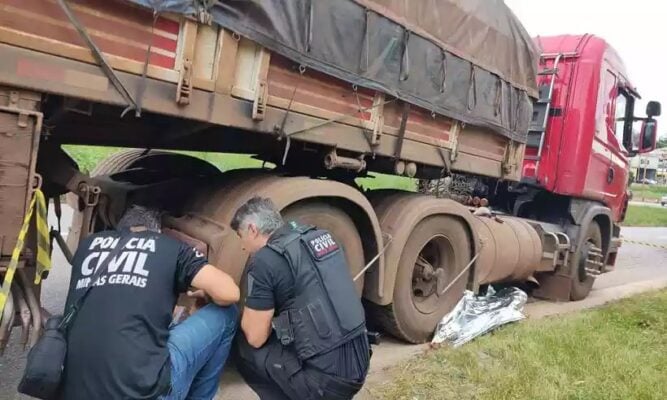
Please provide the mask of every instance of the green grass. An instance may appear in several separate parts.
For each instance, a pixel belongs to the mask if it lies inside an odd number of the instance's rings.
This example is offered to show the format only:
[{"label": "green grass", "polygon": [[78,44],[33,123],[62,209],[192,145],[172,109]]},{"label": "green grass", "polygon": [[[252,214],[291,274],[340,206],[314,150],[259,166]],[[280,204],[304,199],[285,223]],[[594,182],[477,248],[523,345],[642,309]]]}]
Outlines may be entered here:
[{"label": "green grass", "polygon": [[357,184],[367,189],[384,189],[391,188],[412,191],[416,191],[417,181],[411,178],[381,174],[371,174],[371,176],[366,178],[359,178],[355,180]]},{"label": "green grass", "polygon": [[78,164],[81,171],[91,172],[98,163],[112,154],[121,150],[121,148],[113,147],[89,146],[67,145],[63,146],[63,148],[74,160]]},{"label": "green grass", "polygon": [[634,183],[630,186],[633,193],[633,200],[638,201],[657,201],[663,196],[667,195],[667,185],[647,185]]},{"label": "green grass", "polygon": [[390,400],[470,399],[481,400],[528,399],[534,400],[643,399],[667,399],[667,290],[626,300],[598,309],[571,315],[524,322],[507,326],[456,349],[444,348],[432,351],[392,369],[393,379],[385,386],[370,389],[374,398]]},{"label": "green grass", "polygon": [[[262,166],[262,161],[256,160],[247,155],[206,152],[179,152],[190,155],[207,161],[224,171],[242,168],[257,168]],[[102,160],[114,153],[122,150],[122,148],[112,147],[88,146],[77,146],[72,145],[63,147],[66,151],[77,163],[81,170],[89,172]],[[357,179],[357,184],[367,189],[371,189],[392,188],[412,191],[416,191],[416,180],[408,178],[382,174],[371,174],[370,177]]]},{"label": "green grass", "polygon": [[626,226],[651,227],[667,227],[667,208],[662,208],[646,206],[638,206],[630,204],[623,225]]},{"label": "green grass", "polygon": [[[224,171],[242,168],[261,167],[262,161],[254,159],[247,155],[206,152],[178,151],[178,153],[185,154],[202,159],[209,162]],[[64,146],[65,151],[76,161],[82,171],[91,172],[98,163],[112,154],[124,149],[116,147],[86,146],[68,145],[70,146]]]}]

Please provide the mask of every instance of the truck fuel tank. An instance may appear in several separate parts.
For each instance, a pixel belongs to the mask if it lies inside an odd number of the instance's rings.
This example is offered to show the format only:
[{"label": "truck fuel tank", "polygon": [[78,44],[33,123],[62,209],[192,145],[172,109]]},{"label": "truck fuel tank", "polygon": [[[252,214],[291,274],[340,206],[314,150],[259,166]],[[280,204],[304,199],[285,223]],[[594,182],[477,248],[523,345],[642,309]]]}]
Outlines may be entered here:
[{"label": "truck fuel tank", "polygon": [[481,243],[481,248],[477,265],[477,279],[480,284],[527,280],[540,266],[543,253],[542,241],[538,232],[524,219],[508,216],[476,215],[474,219],[475,228]]}]

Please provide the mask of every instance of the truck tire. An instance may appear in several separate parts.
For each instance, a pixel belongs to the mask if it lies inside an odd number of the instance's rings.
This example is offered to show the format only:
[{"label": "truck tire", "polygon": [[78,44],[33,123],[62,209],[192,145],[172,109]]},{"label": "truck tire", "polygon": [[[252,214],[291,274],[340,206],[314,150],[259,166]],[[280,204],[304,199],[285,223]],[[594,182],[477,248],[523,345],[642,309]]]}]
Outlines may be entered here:
[{"label": "truck tire", "polygon": [[[165,175],[174,174],[181,177],[186,176],[194,171],[207,174],[219,174],[220,172],[216,167],[207,162],[188,155],[171,152],[155,150],[133,149],[125,149],[112,154],[98,163],[89,174],[92,177],[103,175],[111,175],[131,169],[144,166],[148,163],[152,163],[161,162],[166,167],[161,169]],[[82,223],[83,213],[79,211],[77,206],[79,203],[78,197],[72,193],[67,194],[67,202],[75,211],[72,218],[72,227],[80,226]],[[67,238],[67,245],[72,252],[76,251],[79,241],[80,231],[75,229],[71,231]]]},{"label": "truck tire", "polygon": [[425,259],[433,268],[434,272],[441,268],[445,287],[466,267],[470,260],[470,251],[471,245],[465,225],[455,217],[444,215],[433,215],[424,219],[415,226],[401,253],[396,279],[392,304],[381,306],[369,303],[367,306],[372,315],[373,321],[386,331],[396,337],[412,343],[421,343],[430,340],[438,323],[446,313],[452,310],[460,299],[466,287],[469,273],[464,273],[452,287],[442,296],[437,296],[437,274],[425,274],[419,258]]},{"label": "truck tire", "polygon": [[[297,203],[289,206],[281,212],[285,221],[295,221],[303,224],[314,225],[320,228],[328,230],[338,242],[344,250],[350,271],[353,277],[362,270],[365,264],[364,252],[360,235],[353,221],[348,214],[341,209],[322,202],[306,202],[302,203]],[[363,291],[364,279],[363,274],[355,283],[360,297]]]},{"label": "truck tire", "polygon": [[91,177],[102,175],[107,175],[123,171],[131,167],[134,162],[145,156],[159,154],[164,154],[167,152],[152,150],[148,151],[141,149],[129,149],[125,150],[122,150],[112,154],[98,163],[90,173]]},{"label": "truck tire", "polygon": [[570,299],[573,301],[581,300],[587,297],[591,290],[595,279],[595,277],[585,271],[588,254],[588,249],[590,245],[600,248],[602,247],[602,237],[601,230],[598,223],[593,220],[589,224],[583,241],[572,258],[570,266],[573,270],[572,282],[570,294]]},{"label": "truck tire", "polygon": [[[89,174],[92,177],[103,175],[108,175],[123,171],[130,167],[133,163],[145,153],[145,150],[139,149],[127,149],[113,153],[99,162],[95,166]],[[79,203],[79,197],[73,193],[68,193],[66,202],[75,210],[72,217],[71,227],[78,227],[82,224],[83,214],[77,206]],[[67,244],[70,250],[74,253],[79,243],[80,231],[74,228],[67,237]]]},{"label": "truck tire", "polygon": [[109,175],[127,170],[132,168],[145,167],[151,167],[158,168],[165,176],[186,177],[195,174],[218,175],[221,172],[213,165],[208,162],[192,156],[173,152],[154,150],[130,149],[128,150],[123,150],[113,154],[100,162],[91,172],[91,176],[105,175]]}]

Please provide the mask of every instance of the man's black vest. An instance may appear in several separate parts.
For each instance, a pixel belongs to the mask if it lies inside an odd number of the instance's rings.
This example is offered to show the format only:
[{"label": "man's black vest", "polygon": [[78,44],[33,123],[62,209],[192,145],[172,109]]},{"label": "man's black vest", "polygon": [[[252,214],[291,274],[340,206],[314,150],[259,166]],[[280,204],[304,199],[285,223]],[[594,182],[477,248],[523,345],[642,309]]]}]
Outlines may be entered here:
[{"label": "man's black vest", "polygon": [[329,232],[311,227],[297,229],[282,235],[274,235],[266,245],[287,259],[294,277],[295,285],[295,296],[288,310],[279,310],[280,314],[272,321],[278,337],[284,345],[293,344],[300,359],[305,360],[316,355],[324,353],[366,332],[364,311],[348,267],[343,251]]}]

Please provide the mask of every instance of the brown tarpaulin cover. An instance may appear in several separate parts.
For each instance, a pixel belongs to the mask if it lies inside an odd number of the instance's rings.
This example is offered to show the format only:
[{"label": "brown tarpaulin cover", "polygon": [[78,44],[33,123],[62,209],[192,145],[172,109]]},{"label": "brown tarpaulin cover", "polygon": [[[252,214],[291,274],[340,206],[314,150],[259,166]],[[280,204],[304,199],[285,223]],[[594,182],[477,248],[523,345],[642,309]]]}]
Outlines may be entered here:
[{"label": "brown tarpaulin cover", "polygon": [[517,87],[525,89],[532,97],[537,97],[536,74],[538,52],[531,38],[517,18],[505,4],[503,0],[353,0],[359,4],[391,19],[405,27],[435,42],[443,48],[489,71],[497,74]]},{"label": "brown tarpaulin cover", "polygon": [[536,49],[524,28],[502,0],[174,0],[129,0],[160,12],[169,11],[202,16],[202,11],[211,16],[212,21],[294,61],[298,65],[315,69],[356,85],[380,91],[435,113],[491,129],[517,141],[525,142],[532,113],[532,98],[537,96],[535,80],[537,63]]}]

